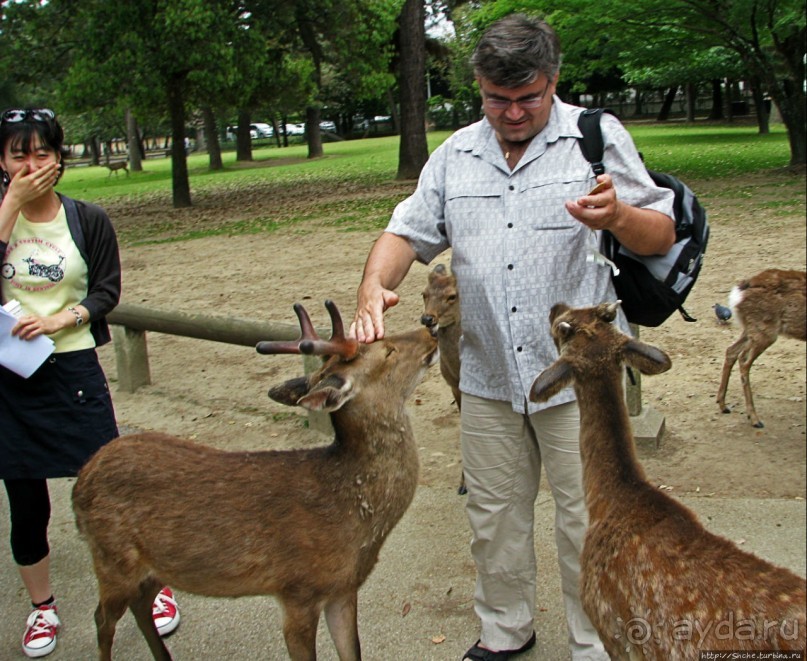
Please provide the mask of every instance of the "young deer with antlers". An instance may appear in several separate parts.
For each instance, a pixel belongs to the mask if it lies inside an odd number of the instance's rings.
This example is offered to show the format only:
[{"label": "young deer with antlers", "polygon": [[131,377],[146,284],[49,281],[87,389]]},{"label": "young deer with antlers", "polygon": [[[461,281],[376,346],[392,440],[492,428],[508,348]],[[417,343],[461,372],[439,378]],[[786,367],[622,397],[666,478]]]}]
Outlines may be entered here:
[{"label": "young deer with antlers", "polygon": [[[459,295],[455,276],[446,269],[445,265],[439,263],[428,275],[427,285],[423,291],[424,312],[421,317],[421,323],[428,328],[436,331],[440,355],[440,369],[442,377],[450,387],[458,409],[461,409],[461,392],[459,388],[460,370],[460,338],[462,334]],[[458,492],[461,496],[467,492],[462,472]]]},{"label": "young deer with antlers", "polygon": [[722,413],[730,413],[730,409],[724,404],[731,371],[738,358],[740,376],[743,389],[747,416],[753,426],[759,428],[765,427],[755,409],[750,381],[750,370],[753,363],[762,353],[776,341],[779,335],[802,341],[807,340],[807,274],[803,271],[769,269],[739,283],[730,292],[729,305],[742,330],[740,337],[727,349],[717,396],[717,403]]},{"label": "young deer with antlers", "polygon": [[663,351],[622,334],[612,323],[619,307],[618,303],[574,310],[560,303],[550,313],[551,332],[561,356],[535,379],[529,397],[534,401],[545,401],[573,382],[581,414],[580,447],[586,503],[590,520],[581,555],[581,601],[612,660],[644,659],[662,661],[697,661],[702,650],[805,650],[807,592],[804,578],[741,550],[730,541],[707,531],[688,508],[649,483],[637,458],[623,391],[623,363],[650,375],[666,371],[672,364]]},{"label": "young deer with antlers", "polygon": [[80,472],[72,494],[77,525],[89,543],[101,596],[95,616],[101,660],[110,660],[116,623],[130,607],[155,659],[171,659],[150,617],[152,600],[164,583],[191,593],[213,596],[275,595],[284,608],[283,631],[289,655],[295,661],[316,659],[316,630],[323,610],[340,661],[361,659],[357,622],[357,592],[374,567],[384,540],[412,502],[418,479],[418,454],[404,404],[428,367],[437,361],[437,339],[425,328],[363,345],[346,336],[338,309],[328,300],[333,329],[331,340],[320,340],[303,306],[294,305],[303,333],[297,342],[260,342],[256,349],[263,354],[310,354],[331,356],[317,372],[281,383],[268,392],[279,403],[330,412],[336,438],[330,446],[301,450],[249,452],[226,452],[162,434],[144,433],[121,437],[102,448]]}]

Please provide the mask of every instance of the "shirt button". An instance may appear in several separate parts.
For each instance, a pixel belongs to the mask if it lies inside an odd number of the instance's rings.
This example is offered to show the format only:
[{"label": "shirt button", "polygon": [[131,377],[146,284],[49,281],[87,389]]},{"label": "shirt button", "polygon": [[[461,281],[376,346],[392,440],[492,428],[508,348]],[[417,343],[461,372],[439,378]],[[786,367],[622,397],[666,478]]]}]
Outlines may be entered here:
[{"label": "shirt button", "polygon": [[519,346],[516,348],[517,352],[522,352],[522,348],[523,347]]},{"label": "shirt button", "polygon": [[514,186],[513,185],[509,185],[508,189],[512,191],[514,190]]},{"label": "shirt button", "polygon": [[508,270],[513,270],[514,267],[513,264],[508,264],[507,267]]},{"label": "shirt button", "polygon": [[517,311],[517,307],[515,306],[514,305],[511,309],[511,312],[515,313]]},{"label": "shirt button", "polygon": [[508,223],[507,226],[508,228],[512,228],[513,227],[513,223]]}]

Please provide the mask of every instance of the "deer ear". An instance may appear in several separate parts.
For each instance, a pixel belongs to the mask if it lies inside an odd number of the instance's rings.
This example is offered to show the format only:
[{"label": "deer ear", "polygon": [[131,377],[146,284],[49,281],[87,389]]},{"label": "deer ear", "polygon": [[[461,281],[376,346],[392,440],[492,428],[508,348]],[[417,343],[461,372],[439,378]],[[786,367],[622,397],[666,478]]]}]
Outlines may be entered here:
[{"label": "deer ear", "polygon": [[336,375],[331,375],[318,383],[306,394],[297,401],[298,405],[311,411],[325,411],[329,412],[337,410],[354,397],[355,393],[352,382]]},{"label": "deer ear", "polygon": [[617,300],[616,302],[608,304],[609,303],[602,303],[597,306],[596,313],[599,318],[608,323],[613,322],[617,315],[617,312],[621,304],[621,300]]},{"label": "deer ear", "polygon": [[631,339],[625,344],[624,351],[625,362],[629,365],[638,369],[645,374],[658,374],[667,371],[671,366],[671,361],[668,355],[659,349],[635,339]]},{"label": "deer ear", "polygon": [[563,358],[559,358],[550,366],[540,373],[531,386],[529,397],[530,401],[535,402],[545,402],[565,387],[572,381],[573,375],[570,365],[567,360]]},{"label": "deer ear", "polygon": [[563,303],[557,303],[552,306],[550,313],[549,320],[550,326],[558,316],[563,313],[569,310],[570,308],[567,304]]},{"label": "deer ear", "polygon": [[289,380],[270,389],[267,395],[273,400],[288,406],[296,406],[299,399],[305,395],[309,389],[308,377],[304,376]]}]

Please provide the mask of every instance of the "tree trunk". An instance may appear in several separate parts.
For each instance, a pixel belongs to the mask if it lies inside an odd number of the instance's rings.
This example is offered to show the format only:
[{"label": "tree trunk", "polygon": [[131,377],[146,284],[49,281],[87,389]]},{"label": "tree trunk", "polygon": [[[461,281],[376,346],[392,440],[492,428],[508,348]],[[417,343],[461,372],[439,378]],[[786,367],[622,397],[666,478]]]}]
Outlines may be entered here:
[{"label": "tree trunk", "polygon": [[136,120],[131,110],[127,108],[125,113],[126,119],[126,123],[128,150],[129,169],[134,172],[142,172],[142,166],[139,134]]},{"label": "tree trunk", "polygon": [[321,133],[319,125],[320,119],[320,108],[317,106],[308,106],[306,109],[306,129],[308,149],[308,159],[324,156]]},{"label": "tree trunk", "polygon": [[205,139],[207,146],[209,158],[209,169],[213,171],[222,170],[223,166],[221,151],[215,116],[212,110],[209,106],[202,106],[202,112],[203,118]]},{"label": "tree trunk", "polygon": [[697,95],[697,85],[693,83],[687,83],[686,88],[686,121],[691,123],[695,122],[695,118]]},{"label": "tree trunk", "polygon": [[662,107],[659,112],[657,119],[657,121],[665,121],[669,118],[670,112],[679,86],[675,85],[670,87],[666,94]]},{"label": "tree trunk", "polygon": [[428,158],[428,149],[425,124],[426,113],[425,84],[425,11],[423,0],[405,0],[399,19],[401,51],[399,77],[401,125],[401,130],[397,179],[414,179],[418,177]]},{"label": "tree trunk", "polygon": [[719,79],[714,79],[711,81],[712,91],[712,104],[708,118],[711,120],[719,120],[724,118],[723,105],[723,100],[722,81]]},{"label": "tree trunk", "polygon": [[238,114],[238,127],[236,137],[236,161],[253,161],[251,146],[250,126],[251,120],[251,114],[248,110],[239,109]]},{"label": "tree trunk", "polygon": [[754,110],[757,121],[759,134],[766,135],[770,133],[769,118],[769,111],[765,104],[764,96],[761,83],[758,79],[752,77],[749,81],[751,88],[752,97],[754,105]]},{"label": "tree trunk", "polygon": [[639,89],[635,89],[634,106],[634,113],[633,113],[635,117],[641,117],[644,113],[644,92]]},{"label": "tree trunk", "polygon": [[172,163],[172,180],[173,204],[174,208],[184,208],[192,206],[184,141],[185,135],[185,112],[183,91],[185,82],[184,77],[177,77],[168,81],[168,88],[167,93],[171,124],[171,133],[172,147],[171,151]]},{"label": "tree trunk", "polygon": [[97,136],[92,136],[89,144],[91,153],[91,165],[97,166],[100,165],[100,159],[101,153],[100,142]]}]

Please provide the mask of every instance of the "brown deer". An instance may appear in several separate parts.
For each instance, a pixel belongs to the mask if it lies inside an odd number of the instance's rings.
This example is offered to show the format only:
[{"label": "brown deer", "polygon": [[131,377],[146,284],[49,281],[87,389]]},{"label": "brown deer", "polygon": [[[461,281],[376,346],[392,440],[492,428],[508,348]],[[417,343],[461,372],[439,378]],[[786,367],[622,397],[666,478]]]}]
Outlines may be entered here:
[{"label": "brown deer", "polygon": [[110,660],[116,624],[127,607],[132,611],[155,659],[171,658],[151,619],[151,602],[163,584],[196,594],[223,597],[274,595],[283,607],[283,633],[292,660],[316,660],[316,630],[323,610],[340,661],[361,659],[357,622],[357,591],[375,566],[382,543],[412,502],[418,480],[418,453],[404,404],[428,367],[437,361],[437,340],[425,327],[364,345],[346,336],[338,309],[328,300],[333,329],[331,340],[320,340],[303,306],[294,306],[303,332],[297,342],[259,342],[257,350],[264,354],[298,353],[331,356],[317,372],[284,382],[269,391],[269,396],[280,403],[329,412],[336,436],[330,446],[282,451],[228,452],[158,433],[133,434],[113,441],[99,451],[80,472],[72,494],[78,528],[88,541],[99,585],[99,602],[95,615],[101,660]]},{"label": "brown deer", "polygon": [[740,337],[727,349],[717,396],[718,408],[724,413],[731,413],[725,402],[725,397],[732,368],[739,358],[739,371],[745,399],[746,415],[755,428],[765,427],[755,410],[750,381],[750,369],[755,360],[782,335],[789,338],[805,341],[807,334],[807,274],[803,271],[769,269],[737,284],[729,293],[729,305],[742,330]]},{"label": "brown deer", "polygon": [[636,455],[623,388],[623,363],[650,375],[668,370],[672,362],[663,351],[622,334],[612,323],[617,315],[618,303],[576,309],[557,303],[550,313],[551,333],[561,356],[535,379],[530,392],[531,401],[545,401],[573,382],[581,414],[580,446],[585,498],[590,520],[581,555],[580,600],[612,660],[697,661],[702,650],[805,650],[807,590],[804,578],[739,549],[733,542],[707,531],[687,507],[649,483]]},{"label": "brown deer", "polygon": [[105,165],[109,170],[108,177],[110,177],[113,172],[118,175],[119,170],[124,170],[127,176],[129,175],[128,162],[124,160],[122,161],[111,162],[107,159]]},{"label": "brown deer", "polygon": [[[462,334],[460,311],[460,300],[455,276],[446,269],[445,265],[439,263],[428,275],[427,285],[423,291],[424,312],[421,317],[421,323],[428,328],[436,330],[440,355],[440,370],[442,376],[451,389],[458,409],[461,409],[461,392],[459,388],[460,368],[460,338]],[[467,492],[462,472],[458,492],[461,496]]]}]

